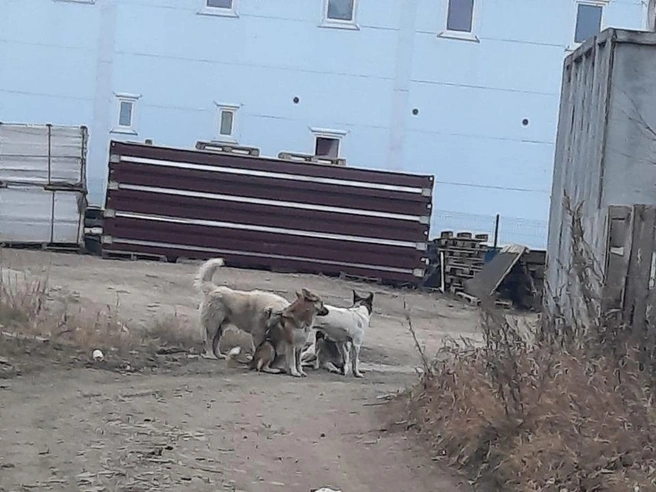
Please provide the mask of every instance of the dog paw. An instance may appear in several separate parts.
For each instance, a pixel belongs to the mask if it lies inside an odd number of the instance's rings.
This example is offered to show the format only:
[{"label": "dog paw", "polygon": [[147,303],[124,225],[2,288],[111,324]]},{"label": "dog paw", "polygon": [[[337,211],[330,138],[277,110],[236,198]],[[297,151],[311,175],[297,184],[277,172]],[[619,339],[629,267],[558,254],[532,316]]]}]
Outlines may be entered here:
[{"label": "dog paw", "polygon": [[363,378],[364,376],[364,374],[360,371],[356,372],[354,372],[354,377],[359,378]]}]

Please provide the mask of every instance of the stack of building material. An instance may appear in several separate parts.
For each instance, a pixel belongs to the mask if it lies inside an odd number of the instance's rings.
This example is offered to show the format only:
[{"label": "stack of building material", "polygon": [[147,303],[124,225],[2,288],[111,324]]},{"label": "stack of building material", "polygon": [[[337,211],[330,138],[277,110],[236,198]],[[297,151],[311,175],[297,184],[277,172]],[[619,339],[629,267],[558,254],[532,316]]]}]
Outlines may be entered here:
[{"label": "stack of building material", "polygon": [[14,245],[68,246],[79,247],[83,233],[83,218],[86,205],[86,158],[88,134],[86,127],[75,127],[44,125],[0,124],[0,244]]},{"label": "stack of building material", "polygon": [[470,232],[457,232],[454,238],[453,231],[442,231],[439,237],[435,242],[440,255],[440,262],[442,266],[444,281],[444,288],[449,290],[453,293],[463,291],[465,281],[471,278],[482,269],[487,248],[486,243],[489,239],[487,234],[474,234]]},{"label": "stack of building material", "polygon": [[188,150],[132,143],[111,142],[108,185],[103,225],[102,251],[104,256],[116,258],[155,257],[172,261],[220,256],[231,266],[368,278],[398,285],[417,285],[425,276],[434,176],[412,174],[212,151]]}]

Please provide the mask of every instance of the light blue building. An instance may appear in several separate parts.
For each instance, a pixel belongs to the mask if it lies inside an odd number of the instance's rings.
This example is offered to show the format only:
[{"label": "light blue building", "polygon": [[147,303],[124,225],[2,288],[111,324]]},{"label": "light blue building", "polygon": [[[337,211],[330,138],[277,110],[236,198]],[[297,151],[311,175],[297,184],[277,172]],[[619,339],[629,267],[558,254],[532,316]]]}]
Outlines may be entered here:
[{"label": "light blue building", "polygon": [[87,125],[90,131],[88,180],[91,203],[103,204],[109,139],[139,140],[153,139],[155,144],[192,148],[198,140],[222,140],[259,147],[264,155],[275,156],[281,151],[335,155],[346,158],[348,165],[435,174],[433,232],[446,228],[491,233],[495,214],[501,214],[501,242],[519,242],[536,247],[545,247],[562,63],[568,49],[607,26],[641,29],[650,27],[653,8],[639,0],[0,0],[0,121]]}]

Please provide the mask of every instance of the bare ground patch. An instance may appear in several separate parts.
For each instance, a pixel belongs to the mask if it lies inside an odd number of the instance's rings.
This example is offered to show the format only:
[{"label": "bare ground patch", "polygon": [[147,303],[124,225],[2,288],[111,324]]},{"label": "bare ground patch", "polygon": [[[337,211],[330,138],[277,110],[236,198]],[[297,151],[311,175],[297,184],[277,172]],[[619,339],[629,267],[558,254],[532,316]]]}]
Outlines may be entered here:
[{"label": "bare ground patch", "polygon": [[[345,378],[325,373],[312,373],[300,382],[284,376],[259,375],[218,362],[195,359],[200,340],[196,324],[197,295],[190,286],[197,266],[141,262],[108,261],[93,257],[4,250],[0,262],[4,270],[27,275],[22,290],[34,279],[46,279],[47,288],[33,288],[30,302],[2,316],[3,331],[22,336],[0,338],[0,355],[22,375],[0,381],[0,489],[103,490],[240,490],[244,491],[305,490],[331,485],[344,491],[401,490],[410,492],[468,490],[465,482],[436,464],[404,434],[393,432],[378,412],[387,405],[387,397],[415,381],[414,368],[420,363],[404,321],[403,301],[408,299],[425,350],[435,354],[445,336],[473,335],[476,311],[429,295],[309,275],[286,275],[226,268],[215,280],[240,289],[265,288],[291,298],[294,291],[304,286],[320,293],[329,304],[348,305],[352,288],[376,291],[375,317],[362,356],[366,379]],[[249,337],[237,333],[224,339],[226,344],[250,345]],[[96,347],[104,351],[106,361],[98,364],[90,356]]]}]

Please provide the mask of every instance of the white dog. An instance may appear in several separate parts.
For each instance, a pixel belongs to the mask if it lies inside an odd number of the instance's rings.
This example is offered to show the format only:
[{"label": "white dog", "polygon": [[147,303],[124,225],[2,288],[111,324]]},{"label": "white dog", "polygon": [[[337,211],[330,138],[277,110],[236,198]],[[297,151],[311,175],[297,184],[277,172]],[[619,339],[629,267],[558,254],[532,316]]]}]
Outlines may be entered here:
[{"label": "white dog", "polygon": [[[373,292],[365,297],[360,296],[357,292],[353,291],[353,305],[348,308],[326,306],[329,311],[328,315],[318,318],[313,328],[324,333],[326,339],[336,342],[338,348],[342,355],[344,363],[344,375],[348,375],[352,363],[354,377],[364,377],[359,367],[359,356],[366,331],[369,327],[373,309]],[[315,357],[315,369],[318,369],[320,362],[319,357]],[[316,340],[315,345],[312,356],[316,354]]]}]

